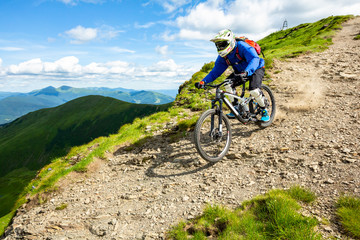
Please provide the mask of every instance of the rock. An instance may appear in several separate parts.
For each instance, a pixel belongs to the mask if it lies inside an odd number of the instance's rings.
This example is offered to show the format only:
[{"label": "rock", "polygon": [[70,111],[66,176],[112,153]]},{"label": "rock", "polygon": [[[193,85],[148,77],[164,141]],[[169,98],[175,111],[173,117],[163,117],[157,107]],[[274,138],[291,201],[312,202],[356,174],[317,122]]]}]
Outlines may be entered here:
[{"label": "rock", "polygon": [[333,180],[329,178],[330,179],[325,180],[324,183],[327,184],[334,184],[334,181]]},{"label": "rock", "polygon": [[186,195],[182,198],[183,202],[189,201],[188,200],[190,199],[188,195],[187,197]]},{"label": "rock", "polygon": [[107,232],[108,227],[100,223],[95,223],[91,225],[89,229],[91,233],[97,236],[102,237],[100,236],[104,236],[108,233]]},{"label": "rock", "polygon": [[344,158],[343,157],[342,162],[347,163],[355,163],[356,161],[356,159],[348,158]]},{"label": "rock", "polygon": [[325,226],[323,227],[325,231],[330,233],[333,232],[332,228],[329,226]]}]

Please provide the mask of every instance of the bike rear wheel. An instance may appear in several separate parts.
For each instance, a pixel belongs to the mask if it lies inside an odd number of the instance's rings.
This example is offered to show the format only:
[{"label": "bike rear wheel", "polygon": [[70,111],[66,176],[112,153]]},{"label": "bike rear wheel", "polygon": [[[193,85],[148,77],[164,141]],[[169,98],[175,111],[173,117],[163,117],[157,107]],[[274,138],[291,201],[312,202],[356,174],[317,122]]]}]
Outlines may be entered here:
[{"label": "bike rear wheel", "polygon": [[267,85],[262,84],[261,88],[262,92],[264,95],[264,97],[266,108],[270,117],[270,120],[267,122],[260,122],[260,126],[265,128],[272,124],[273,120],[274,122],[276,111],[276,103],[274,95],[271,90]]},{"label": "bike rear wheel", "polygon": [[251,113],[253,113],[257,114],[258,121],[257,121],[260,126],[264,128],[270,126],[274,120],[275,119],[276,109],[276,103],[274,95],[271,90],[267,85],[262,84],[261,86],[261,90],[263,95],[266,108],[271,119],[267,122],[263,122],[260,120],[262,115],[258,114],[260,111],[259,106],[253,99],[249,104],[249,108]]},{"label": "bike rear wheel", "polygon": [[201,157],[210,162],[216,162],[220,160],[225,156],[229,149],[231,142],[231,127],[229,119],[223,113],[221,120],[219,115],[215,109],[211,109],[204,112],[200,117],[196,124],[195,129],[194,137],[195,143],[196,148]]}]

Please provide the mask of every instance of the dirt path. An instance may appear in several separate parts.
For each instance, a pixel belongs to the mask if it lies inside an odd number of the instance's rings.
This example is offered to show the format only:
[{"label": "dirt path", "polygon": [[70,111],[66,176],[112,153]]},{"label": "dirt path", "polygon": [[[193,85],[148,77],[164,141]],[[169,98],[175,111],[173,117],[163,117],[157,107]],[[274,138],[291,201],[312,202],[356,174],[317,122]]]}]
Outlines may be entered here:
[{"label": "dirt path", "polygon": [[[171,142],[169,137],[159,135],[140,149],[135,149],[131,152],[120,149],[110,156],[108,162],[98,160],[92,164],[90,173],[83,175],[70,175],[62,190],[53,195],[48,202],[27,210],[26,206],[20,209],[7,233],[7,239],[62,239],[162,239],[166,230],[172,225],[198,215],[207,203],[220,203],[235,208],[243,201],[274,188],[286,188],[296,184],[312,189],[318,196],[317,202],[309,211],[320,220],[327,219],[332,223],[325,225],[320,225],[319,229],[325,237],[334,236],[338,238],[345,238],[334,223],[334,202],[341,193],[350,193],[360,196],[360,150],[359,146],[360,134],[360,41],[353,40],[354,34],[360,33],[360,17],[348,22],[334,39],[334,44],[325,52],[306,55],[283,62],[276,62],[273,72],[274,80],[271,86],[276,95],[279,113],[273,126],[262,130],[255,126],[244,126],[233,120],[233,141],[228,157],[212,166],[201,159],[194,149],[190,133],[178,142]],[[68,205],[62,210],[54,210],[64,203]]]}]

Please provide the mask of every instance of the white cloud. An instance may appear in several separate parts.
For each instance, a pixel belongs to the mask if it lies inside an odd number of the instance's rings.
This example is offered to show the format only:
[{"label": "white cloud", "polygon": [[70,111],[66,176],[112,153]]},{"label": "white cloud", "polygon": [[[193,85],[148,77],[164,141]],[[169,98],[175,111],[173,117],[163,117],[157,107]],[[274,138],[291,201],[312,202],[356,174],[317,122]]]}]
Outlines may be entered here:
[{"label": "white cloud", "polygon": [[[191,0],[154,0],[163,7],[167,13],[171,13],[175,11],[175,10],[179,11],[183,10],[180,8],[192,2]],[[148,5],[147,3],[146,5],[142,5],[144,6]]]},{"label": "white cloud", "polygon": [[99,39],[109,40],[117,37],[119,34],[120,33],[124,32],[125,31],[114,29],[116,28],[107,25],[103,25],[97,28],[98,34]]},{"label": "white cloud", "polygon": [[[159,61],[149,66],[142,66],[122,61],[113,61],[102,63],[93,62],[86,65],[81,65],[78,58],[74,56],[68,56],[52,62],[44,62],[39,58],[34,59],[17,64],[4,67],[0,67],[0,81],[6,86],[13,86],[18,92],[24,89],[31,90],[45,86],[51,85],[58,86],[62,84],[81,87],[90,86],[124,87],[138,89],[152,89],[156,88],[171,89],[177,88],[179,83],[186,81],[197,69],[177,64],[172,58],[165,61]],[[3,62],[0,58],[0,64]],[[34,83],[38,84],[35,87]]]},{"label": "white cloud", "polygon": [[22,74],[27,74],[29,75],[34,74],[38,74],[42,72],[43,68],[43,66],[40,58],[36,58],[19,64],[20,65],[10,65],[7,72],[10,74],[17,74],[15,75]]},{"label": "white cloud", "polygon": [[96,63],[94,62],[87,65],[83,67],[83,74],[99,74],[103,75],[108,74],[128,74],[133,71],[133,69],[130,65],[129,63],[121,61],[111,61],[113,62],[101,63]]},{"label": "white cloud", "polygon": [[4,68],[6,73],[12,75],[51,75],[58,74],[56,75],[67,74],[72,74],[70,75],[80,74],[83,68],[79,64],[79,59],[73,56],[69,56],[60,59],[54,62],[42,62],[41,58],[37,58],[27,61],[23,62],[17,65],[11,65],[8,67]]},{"label": "white cloud", "polygon": [[70,43],[79,44],[93,40],[97,37],[98,31],[96,28],[85,28],[79,25],[79,26],[65,32],[66,35],[73,39]]},{"label": "white cloud", "polygon": [[7,51],[20,51],[24,50],[24,48],[14,47],[0,47],[0,50]]},{"label": "white cloud", "polygon": [[135,53],[135,51],[133,50],[126,49],[118,47],[112,47],[108,49],[111,51],[121,53]]},{"label": "white cloud", "polygon": [[170,59],[166,61],[160,61],[156,63],[151,67],[149,69],[150,72],[175,72],[177,71],[179,67],[175,62],[173,59]]},{"label": "white cloud", "polygon": [[95,40],[109,40],[117,37],[121,31],[122,30],[117,30],[111,26],[103,25],[97,28],[86,28],[80,25],[78,25],[78,26],[65,32],[65,36],[70,38],[72,44],[81,44]]},{"label": "white cloud", "polygon": [[142,24],[142,25],[136,22],[134,26],[136,27],[134,28],[141,29],[146,29],[151,27],[155,25],[156,24],[155,22],[151,22],[144,24]]},{"label": "white cloud", "polygon": [[68,56],[60,59],[54,62],[54,64],[56,68],[51,72],[61,73],[80,74],[81,72],[81,65],[79,65],[79,59],[76,57],[72,56]]},{"label": "white cloud", "polygon": [[62,2],[66,4],[70,4],[74,3],[74,0],[60,0],[58,1]]},{"label": "white cloud", "polygon": [[120,61],[114,61],[106,63],[106,67],[109,69],[108,73],[113,74],[126,74],[130,75],[131,74],[135,71],[135,68],[130,64],[126,62]]},{"label": "white cloud", "polygon": [[5,71],[3,70],[2,65],[3,60],[0,58],[0,76],[5,75]]},{"label": "white cloud", "polygon": [[[165,61],[159,61],[148,67],[140,66],[136,66],[127,62],[121,61],[112,61],[104,63],[99,63],[93,62],[87,65],[83,66],[79,64],[79,59],[74,56],[68,56],[53,62],[44,62],[39,58],[38,58],[23,62],[17,65],[11,65],[4,68],[9,75],[35,75],[33,74],[48,76],[52,76],[56,75],[65,77],[70,76],[86,76],[86,74],[98,74],[102,75],[121,74],[128,76],[135,72],[139,76],[144,76],[156,74],[160,76],[165,74],[166,76],[171,75],[184,75],[184,66],[176,64],[174,60],[170,59]],[[0,63],[2,63],[1,59]]]},{"label": "white cloud", "polygon": [[167,45],[160,47],[161,46],[157,46],[155,49],[156,52],[161,55],[166,56],[169,54],[168,49],[168,45]]},{"label": "white cloud", "polygon": [[166,30],[168,31],[163,32],[160,37],[162,40],[167,41],[174,41],[176,38],[177,37],[176,34],[171,34],[170,31]]},{"label": "white cloud", "polygon": [[76,5],[81,2],[87,3],[100,4],[105,2],[105,0],[57,0],[65,4],[72,5]]},{"label": "white cloud", "polygon": [[85,73],[92,74],[106,74],[108,70],[106,67],[101,64],[93,62],[88,65],[83,68],[85,69],[83,69]]}]

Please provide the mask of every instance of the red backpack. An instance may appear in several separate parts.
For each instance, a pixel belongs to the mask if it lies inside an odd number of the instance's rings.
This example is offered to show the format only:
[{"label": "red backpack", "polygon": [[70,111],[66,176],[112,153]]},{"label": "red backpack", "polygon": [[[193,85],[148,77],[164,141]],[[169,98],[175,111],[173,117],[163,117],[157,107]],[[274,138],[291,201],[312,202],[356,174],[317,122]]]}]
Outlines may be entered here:
[{"label": "red backpack", "polygon": [[[262,51],[261,53],[261,48],[259,44],[258,43],[243,36],[239,37],[235,37],[235,39],[237,42],[240,41],[246,42],[248,44],[255,49],[255,50],[258,55],[262,54],[262,55],[265,59],[265,57]],[[241,61],[244,60],[240,57],[238,47],[236,47],[236,55],[239,60]],[[228,65],[230,66],[231,64],[226,55],[225,57],[224,57]]]}]

